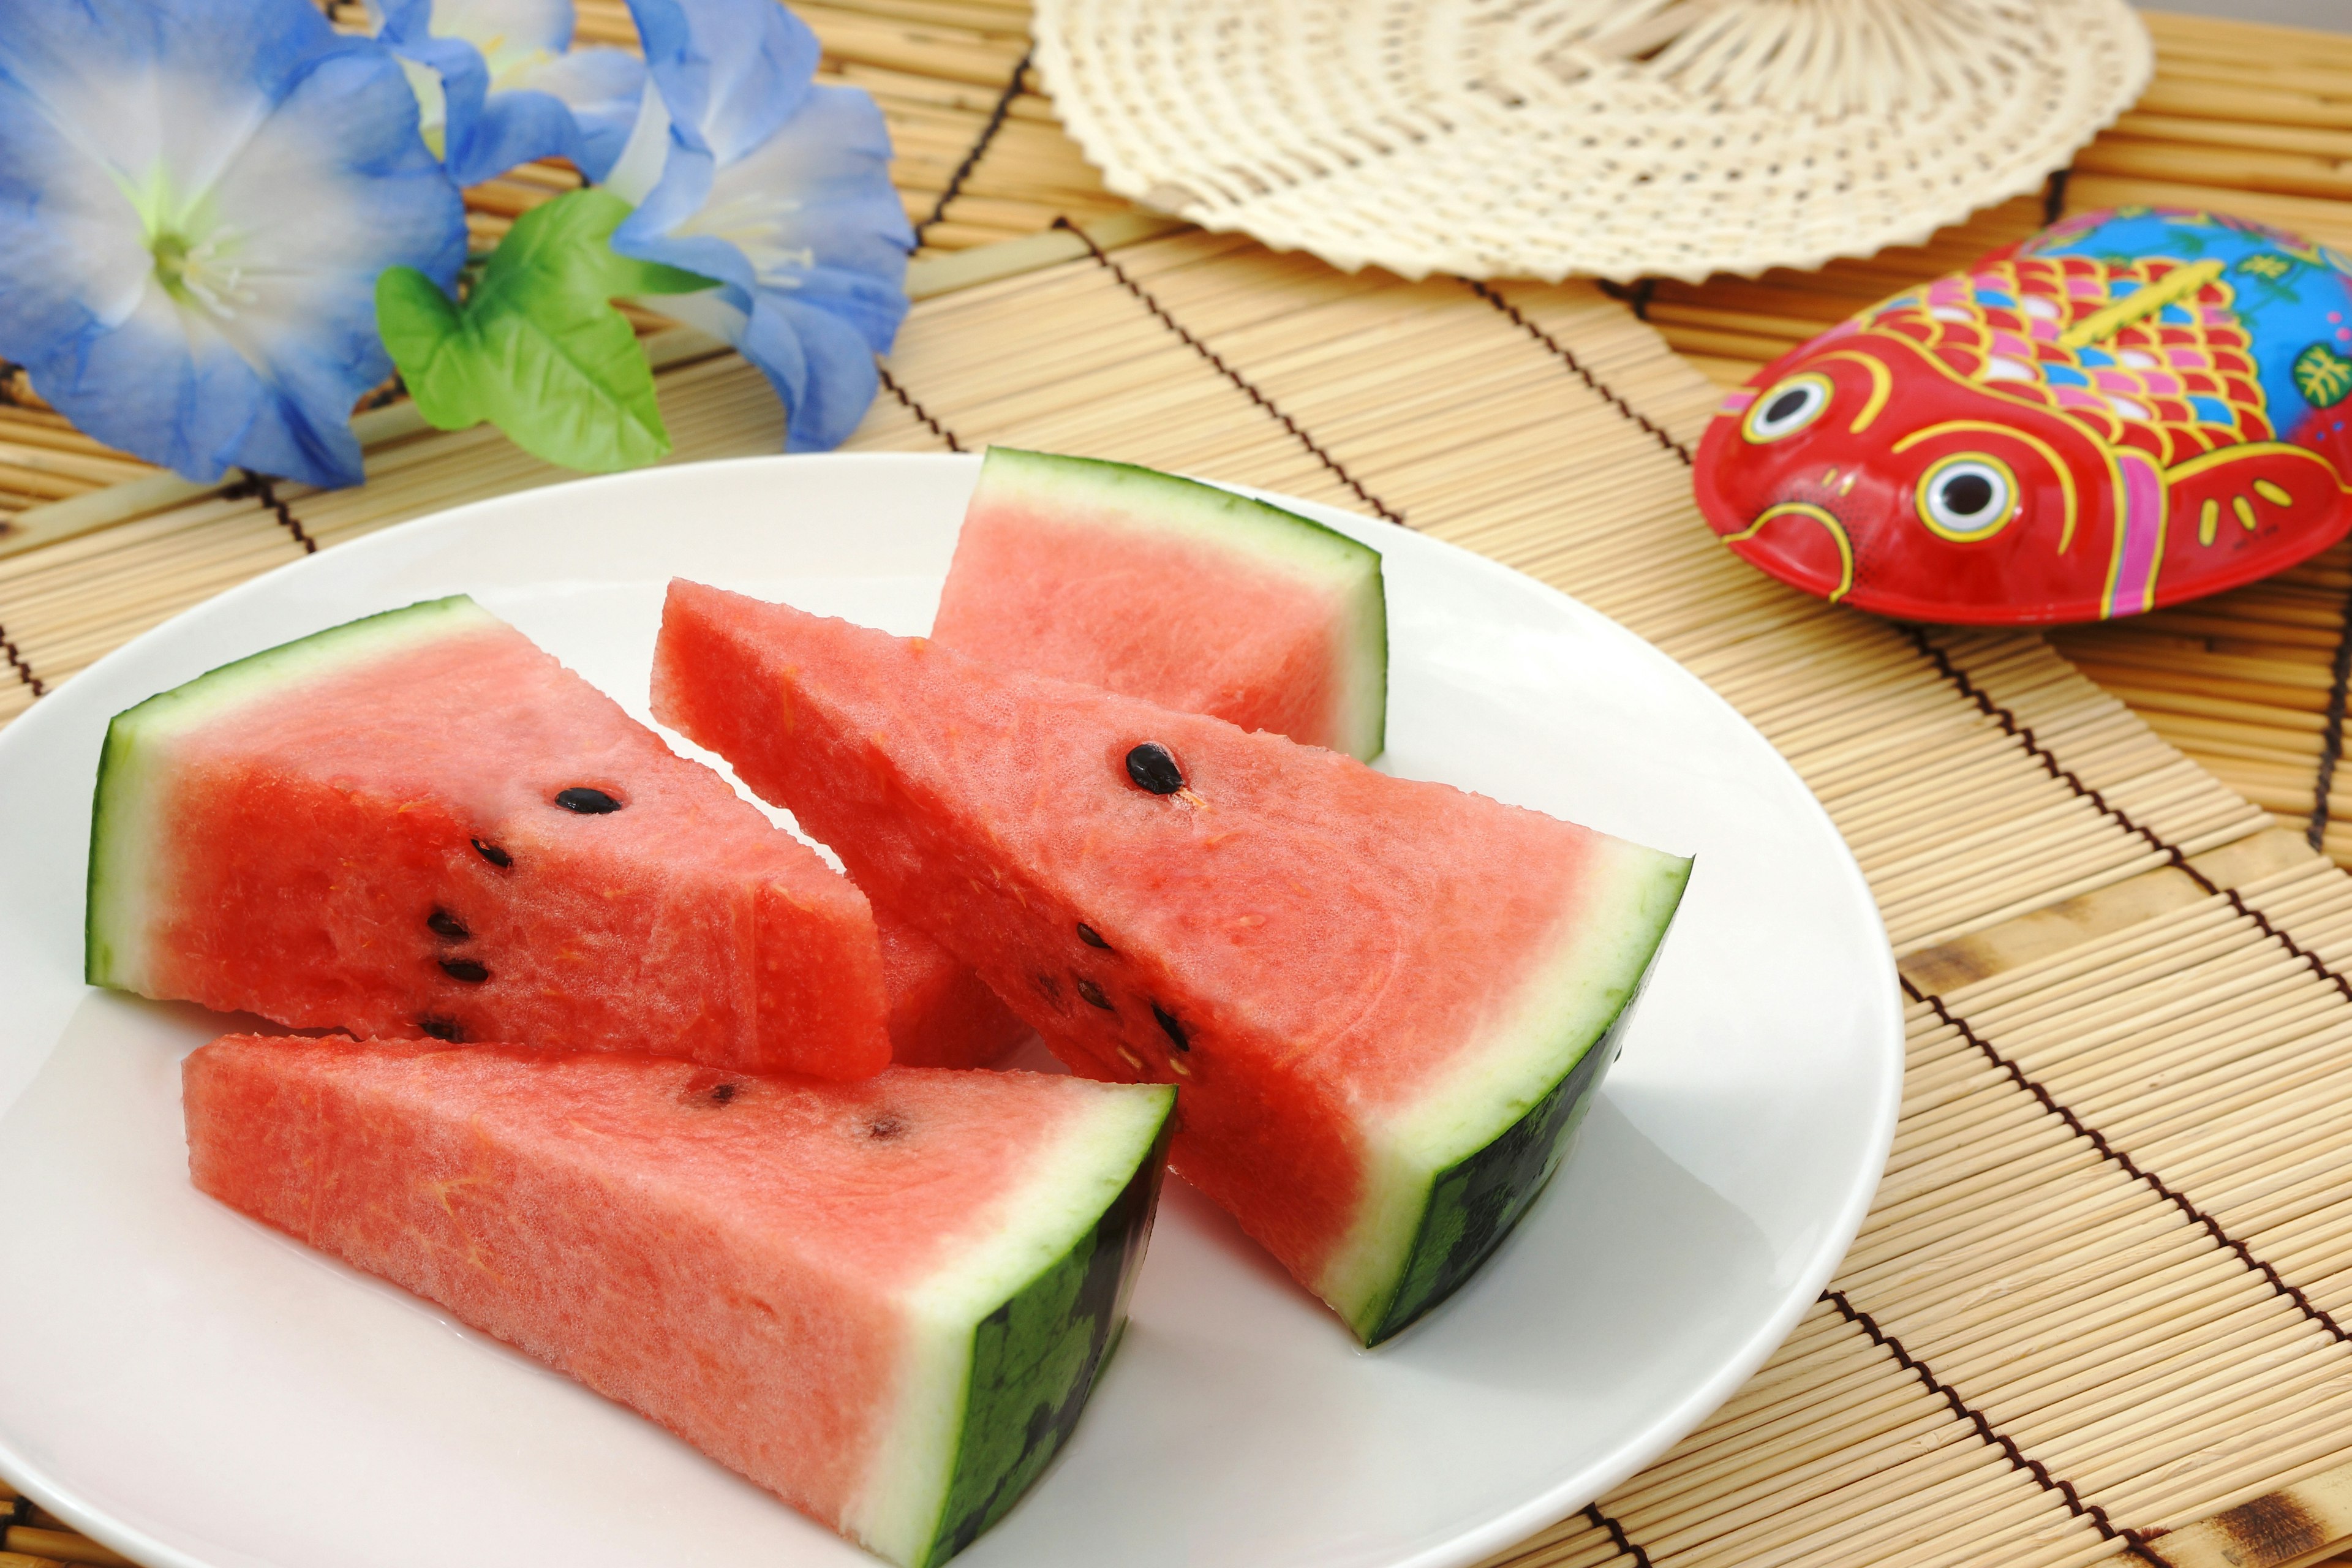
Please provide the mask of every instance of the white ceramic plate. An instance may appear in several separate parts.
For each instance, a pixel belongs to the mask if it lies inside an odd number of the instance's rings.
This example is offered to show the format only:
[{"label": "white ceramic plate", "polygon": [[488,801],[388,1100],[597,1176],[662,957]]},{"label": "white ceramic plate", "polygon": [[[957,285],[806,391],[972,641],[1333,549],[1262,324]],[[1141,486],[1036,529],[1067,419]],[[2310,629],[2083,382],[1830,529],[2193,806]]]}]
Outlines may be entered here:
[{"label": "white ceramic plate", "polygon": [[[1896,985],[1881,926],[1855,864],[1797,776],[1733,710],[1679,667],[1599,614],[1491,563],[1385,524],[1292,502],[1385,552],[1392,642],[1389,770],[1448,782],[1697,857],[1696,871],[1645,1003],[1568,1165],[1486,1271],[1430,1321],[1370,1354],[1197,1195],[1171,1182],[1121,1347],[1066,1451],[1026,1500],[958,1561],[969,1568],[1311,1564],[1325,1568],[1433,1568],[1471,1563],[1581,1507],[1664,1450],[1741,1384],[1811,1304],[1859,1225],[1891,1141],[1902,1066]],[[364,614],[462,589],[518,625],[641,716],[663,583],[679,574],[912,634],[927,627],[976,465],[971,458],[868,456],[758,459],[645,472],[473,505],[301,562],[222,595],[100,661],[0,736],[0,1472],[95,1537],[159,1568],[408,1568],[423,1553],[440,1563],[853,1565],[871,1561],[656,1428],[397,1291],[310,1252],[197,1194],[185,1181],[176,1063],[230,1020],[81,985],[84,854],[95,760],[111,713],[220,663]]]}]

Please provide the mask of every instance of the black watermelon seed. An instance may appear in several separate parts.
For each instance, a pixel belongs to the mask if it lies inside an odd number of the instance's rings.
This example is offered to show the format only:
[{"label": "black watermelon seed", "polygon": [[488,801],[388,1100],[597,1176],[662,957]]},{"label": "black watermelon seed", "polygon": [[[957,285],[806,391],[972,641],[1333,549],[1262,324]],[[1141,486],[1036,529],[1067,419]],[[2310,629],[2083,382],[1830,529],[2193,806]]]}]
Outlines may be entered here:
[{"label": "black watermelon seed", "polygon": [[874,1140],[886,1141],[897,1138],[904,1131],[904,1123],[894,1115],[885,1114],[875,1119],[868,1126],[867,1135]]},{"label": "black watermelon seed", "polygon": [[1064,1005],[1060,984],[1052,975],[1041,973],[1032,976],[1037,990],[1058,1008]]},{"label": "black watermelon seed", "polygon": [[1179,1020],[1155,1002],[1151,1008],[1154,1017],[1180,1052],[1189,1051],[1190,1047],[1187,1033]]},{"label": "black watermelon seed", "polygon": [[489,971],[481,963],[472,959],[444,959],[439,965],[451,978],[469,983],[482,983],[489,977]]},{"label": "black watermelon seed", "polygon": [[472,847],[489,863],[501,868],[507,868],[512,866],[512,857],[500,847],[488,844],[478,838],[471,839]]},{"label": "black watermelon seed", "polygon": [[709,1097],[713,1102],[723,1105],[731,1102],[739,1091],[739,1086],[731,1082],[722,1082],[709,1089]]},{"label": "black watermelon seed", "polygon": [[619,811],[623,804],[603,791],[584,786],[574,786],[562,789],[553,797],[555,804],[570,811],[583,815],[602,815]]},{"label": "black watermelon seed", "polygon": [[1150,793],[1162,795],[1173,794],[1185,787],[1185,780],[1174,758],[1165,748],[1155,742],[1144,742],[1129,750],[1125,759],[1126,771],[1133,783]]},{"label": "black watermelon seed", "polygon": [[463,1030],[456,1021],[440,1016],[425,1016],[416,1020],[416,1027],[425,1035],[446,1042],[457,1043],[463,1039]]},{"label": "black watermelon seed", "polygon": [[464,941],[471,935],[468,930],[457,917],[436,906],[428,916],[426,923],[432,931],[443,937],[454,941]]},{"label": "black watermelon seed", "polygon": [[1110,945],[1091,926],[1080,921],[1076,926],[1076,933],[1081,941],[1092,947],[1105,951],[1110,951]]},{"label": "black watermelon seed", "polygon": [[1076,987],[1082,998],[1097,1008],[1116,1011],[1115,1006],[1097,984],[1087,978],[1077,977],[1075,981]]}]

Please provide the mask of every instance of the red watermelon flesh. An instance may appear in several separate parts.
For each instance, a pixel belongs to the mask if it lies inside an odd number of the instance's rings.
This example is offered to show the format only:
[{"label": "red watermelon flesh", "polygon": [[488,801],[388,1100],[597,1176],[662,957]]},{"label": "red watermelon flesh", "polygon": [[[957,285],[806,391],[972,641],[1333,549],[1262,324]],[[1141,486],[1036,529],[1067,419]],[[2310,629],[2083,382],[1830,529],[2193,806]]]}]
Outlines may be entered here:
[{"label": "red watermelon flesh", "polygon": [[1383,747],[1387,646],[1384,587],[1379,552],[1327,527],[1271,505],[1189,479],[1121,463],[990,447],[967,511],[931,634],[936,642],[987,662],[1079,682],[1370,759]]},{"label": "red watermelon flesh", "polygon": [[[729,759],[753,791],[791,809],[886,906],[903,910],[969,963],[1078,1071],[1182,1086],[1174,1167],[1223,1206],[1370,1342],[1398,1331],[1471,1277],[1549,1177],[1609,1058],[1679,900],[1690,862],[1445,786],[1386,777],[1342,755],[1100,691],[986,667],[950,651],[687,583],[673,583],[656,655],[653,695],[663,720]],[[1184,787],[1162,794],[1139,784],[1134,757],[1161,747]]]},{"label": "red watermelon flesh", "polygon": [[[968,508],[932,630],[934,641],[1003,668],[1051,675],[1370,758],[1383,745],[1387,655],[1384,582],[1378,552],[1307,518],[1198,482],[1125,464],[991,447]],[[880,911],[896,1060],[924,1065],[982,1066],[996,1059],[1028,1031],[970,971],[887,910]]]},{"label": "red watermelon flesh", "polygon": [[226,1037],[191,1054],[183,1069],[192,1179],[211,1196],[413,1291],[656,1421],[831,1528],[900,1564],[935,1563],[959,1550],[1015,1501],[1068,1434],[1117,1331],[1150,1224],[1171,1094],[1025,1073],[948,1073],[894,1068],[856,1083],[733,1074],[677,1060],[409,1042]]},{"label": "red watermelon flesh", "polygon": [[876,919],[888,1010],[887,1026],[893,1061],[902,1066],[974,1068],[995,1064],[1031,1032],[1028,1025],[1004,1006],[971,969],[911,924],[877,909]]},{"label": "red watermelon flesh", "polygon": [[888,1061],[881,958],[866,897],[705,767],[677,756],[603,693],[462,595],[369,617],[225,667],[118,715],[108,732],[93,821],[86,963],[91,983],[362,1035],[509,1040],[691,1056],[729,1068],[862,1077]]}]

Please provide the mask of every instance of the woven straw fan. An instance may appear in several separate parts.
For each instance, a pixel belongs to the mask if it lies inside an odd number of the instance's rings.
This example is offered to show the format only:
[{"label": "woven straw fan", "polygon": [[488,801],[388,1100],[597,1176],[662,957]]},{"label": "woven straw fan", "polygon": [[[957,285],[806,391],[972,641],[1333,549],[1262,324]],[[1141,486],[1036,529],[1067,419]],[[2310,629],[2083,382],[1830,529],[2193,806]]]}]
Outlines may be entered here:
[{"label": "woven straw fan", "polygon": [[2153,68],[2146,29],[2121,0],[1038,0],[1034,20],[1039,63],[1063,119],[1116,192],[1214,229],[1243,231],[1276,248],[1307,250],[1347,270],[1375,263],[1403,276],[1684,278],[1817,265],[1925,238],[1975,210],[2033,188],[2138,97]]}]

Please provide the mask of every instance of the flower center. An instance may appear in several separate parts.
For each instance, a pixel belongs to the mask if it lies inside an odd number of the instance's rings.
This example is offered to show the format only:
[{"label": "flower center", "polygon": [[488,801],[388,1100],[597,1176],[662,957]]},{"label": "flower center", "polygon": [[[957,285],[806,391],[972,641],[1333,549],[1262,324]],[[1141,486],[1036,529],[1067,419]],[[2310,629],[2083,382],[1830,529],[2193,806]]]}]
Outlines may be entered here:
[{"label": "flower center", "polygon": [[227,254],[221,230],[195,239],[174,227],[151,231],[148,241],[158,282],[177,303],[200,309],[224,321],[233,318],[240,308],[256,303],[258,295],[243,281],[243,269]]},{"label": "flower center", "polygon": [[137,180],[117,176],[120,187],[138,216],[144,245],[153,259],[153,276],[172,300],[184,309],[197,309],[225,322],[259,300],[258,293],[244,281],[244,268],[237,258],[243,247],[237,231],[221,220],[208,200],[201,196],[192,200],[176,194],[165,167],[159,163]]},{"label": "flower center", "polygon": [[779,288],[802,287],[803,275],[816,268],[816,258],[813,247],[783,244],[782,237],[785,223],[803,205],[799,200],[780,200],[771,192],[757,192],[714,200],[680,227],[680,232],[711,236],[728,241],[743,253],[761,285]]}]

